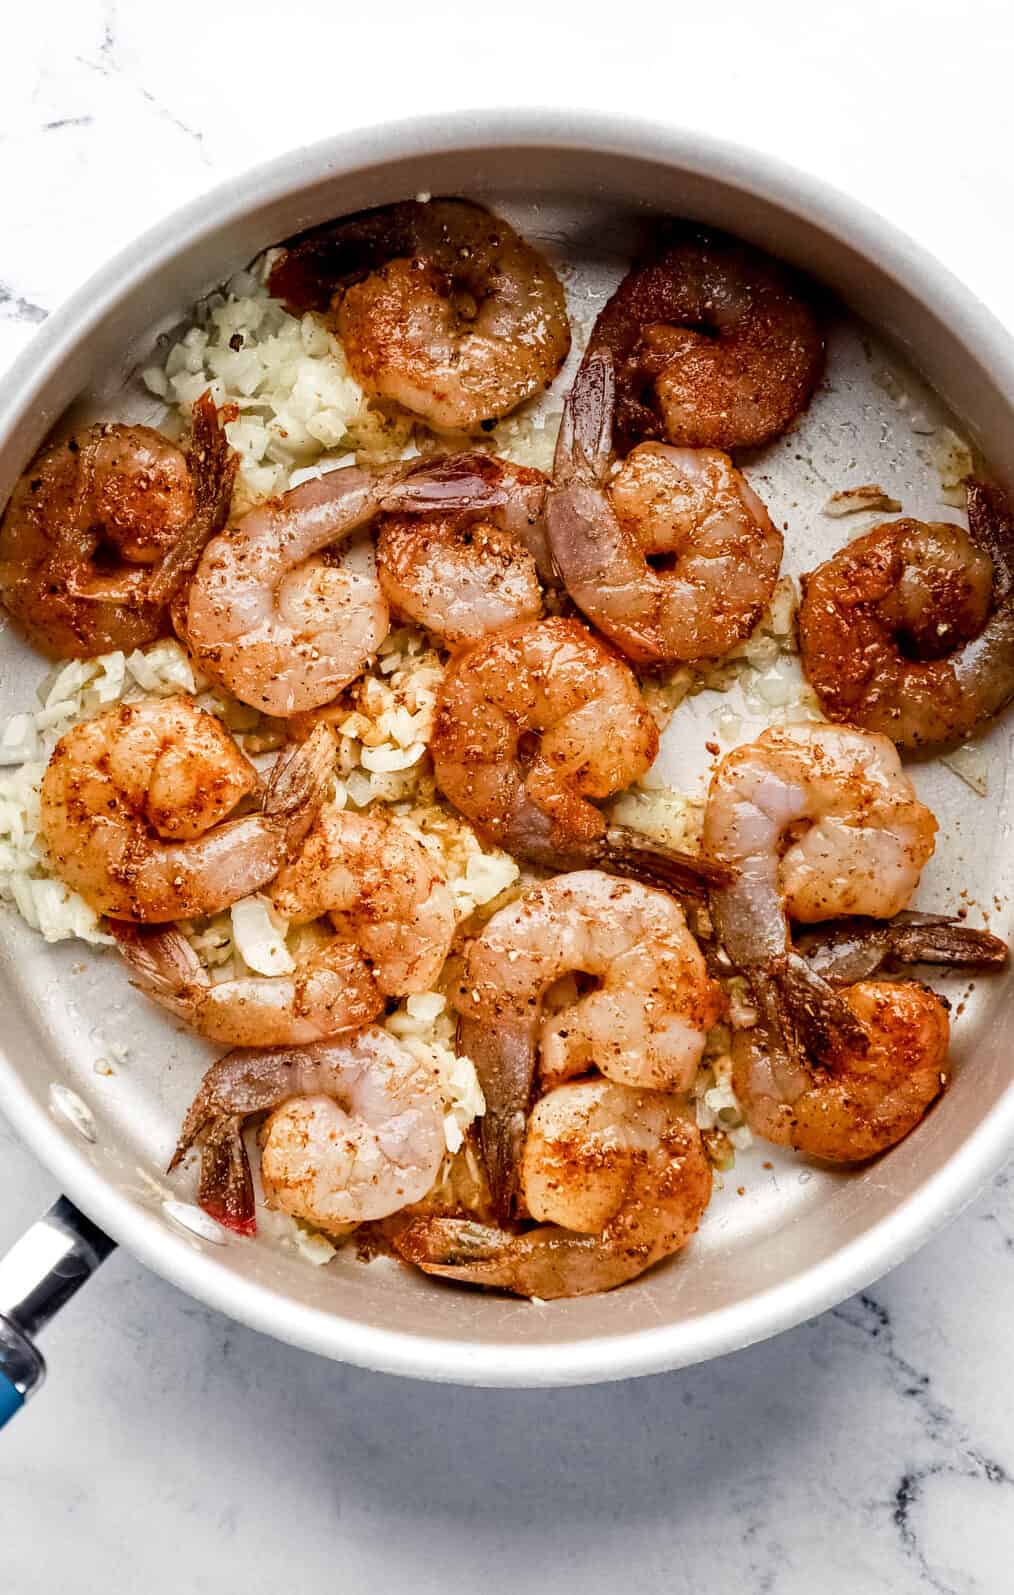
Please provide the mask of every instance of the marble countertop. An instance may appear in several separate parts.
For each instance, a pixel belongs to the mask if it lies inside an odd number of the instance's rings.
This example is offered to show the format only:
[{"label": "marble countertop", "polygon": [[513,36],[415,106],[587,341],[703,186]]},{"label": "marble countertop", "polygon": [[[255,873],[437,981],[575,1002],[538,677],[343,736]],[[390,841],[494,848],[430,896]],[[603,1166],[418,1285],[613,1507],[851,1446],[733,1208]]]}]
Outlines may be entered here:
[{"label": "marble countertop", "polygon": [[[1009,1324],[1014,1315],[1014,1185],[1005,1173],[948,1231],[868,1293],[782,1338],[696,1370],[629,1384],[556,1392],[494,1392],[421,1386],[331,1365],[260,1337],[197,1305],[119,1252],[44,1339],[52,1376],[38,1400],[0,1439],[0,1566],[10,1595],[82,1595],[130,1587],[152,1595],[237,1590],[441,1591],[538,1589],[735,1594],[998,1595],[1014,1582],[1014,1411]],[[304,0],[162,7],[45,0],[5,18],[0,78],[0,366],[9,362],[52,308],[112,251],[175,205],[252,162],[335,129],[456,104],[592,104],[702,126],[808,166],[887,213],[950,264],[1010,325],[1014,320],[1008,221],[1014,201],[1008,124],[1014,24],[1007,0],[858,0],[815,7],[803,0],[728,0],[719,14],[647,4],[632,27],[595,0],[575,8],[516,0],[509,12],[472,14],[443,0],[352,11]],[[52,1179],[0,1123],[0,1250],[56,1195]]]}]

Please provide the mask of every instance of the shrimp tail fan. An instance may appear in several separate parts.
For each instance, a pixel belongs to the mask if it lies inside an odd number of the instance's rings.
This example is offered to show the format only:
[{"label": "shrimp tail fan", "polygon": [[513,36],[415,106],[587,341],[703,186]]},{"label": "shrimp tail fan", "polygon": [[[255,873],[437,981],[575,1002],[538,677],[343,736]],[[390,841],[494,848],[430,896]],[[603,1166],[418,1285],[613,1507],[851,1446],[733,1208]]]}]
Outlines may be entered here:
[{"label": "shrimp tail fan", "polygon": [[995,604],[1005,604],[1014,591],[1014,513],[1009,500],[1001,488],[980,478],[970,478],[966,484],[966,501],[970,536],[991,555],[994,563],[993,583]]},{"label": "shrimp tail fan", "polygon": [[229,447],[223,422],[234,418],[238,412],[231,406],[219,411],[207,390],[194,404],[187,455],[195,493],[195,511],[191,520],[150,578],[146,595],[152,602],[167,603],[180,594],[196,569],[205,546],[224,526],[228,518],[240,456]]},{"label": "shrimp tail fan", "polygon": [[309,829],[327,794],[334,767],[336,746],[333,734],[326,725],[318,724],[306,741],[289,754],[281,756],[273,770],[264,795],[262,810],[266,817],[276,820],[284,830],[287,845],[294,848]]},{"label": "shrimp tail fan", "polygon": [[826,980],[844,986],[873,976],[886,965],[922,963],[1000,970],[1010,959],[1007,944],[989,932],[968,926],[953,917],[904,912],[888,923],[855,918],[809,933],[798,944],[811,968]]},{"label": "shrimp tail fan", "polygon": [[494,1209],[501,1222],[510,1223],[516,1209],[522,1151],[536,1068],[536,1043],[532,1028],[503,1024],[495,1028],[463,1016],[458,1022],[457,1049],[472,1061],[483,1092],[486,1109],[479,1122],[480,1143]]},{"label": "shrimp tail fan", "polygon": [[775,976],[782,1011],[789,1019],[805,1051],[819,1060],[841,1046],[862,1054],[868,1049],[868,1034],[838,990],[812,968],[805,959],[793,952],[787,955],[783,966]]},{"label": "shrimp tail fan", "polygon": [[221,1119],[214,1122],[205,1133],[202,1142],[198,1201],[201,1208],[224,1227],[240,1235],[248,1236],[256,1234],[255,1202],[251,1170],[242,1134],[240,1119]]},{"label": "shrimp tail fan", "polygon": [[195,987],[207,987],[209,978],[189,942],[175,926],[141,927],[127,922],[111,921],[110,928],[117,942],[120,952],[130,969],[133,982],[137,987],[183,1018],[189,1017],[191,1009],[189,994]]},{"label": "shrimp tail fan", "polygon": [[649,839],[634,829],[622,826],[612,826],[608,830],[597,862],[604,868],[666,891],[677,897],[706,898],[712,890],[730,885],[734,874],[727,866],[701,856],[671,848]]},{"label": "shrimp tail fan", "polygon": [[615,380],[612,353],[606,349],[598,349],[588,355],[579,370],[566,401],[556,450],[557,474],[569,475],[575,470],[585,470],[596,482],[603,478],[608,468],[612,452],[612,422],[615,398]]}]

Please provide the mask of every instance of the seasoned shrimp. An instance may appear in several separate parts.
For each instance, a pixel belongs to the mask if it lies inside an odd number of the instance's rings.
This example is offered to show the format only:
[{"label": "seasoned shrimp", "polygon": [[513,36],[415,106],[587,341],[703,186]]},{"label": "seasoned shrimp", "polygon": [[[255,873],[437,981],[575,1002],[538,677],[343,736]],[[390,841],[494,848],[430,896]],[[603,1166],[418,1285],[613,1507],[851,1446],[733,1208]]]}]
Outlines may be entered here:
[{"label": "seasoned shrimp", "polygon": [[[449,457],[431,468],[421,479],[427,498],[437,500],[441,478],[446,479],[454,508],[382,518],[378,527],[377,558],[381,589],[394,612],[440,636],[450,647],[471,641],[511,623],[538,618],[543,607],[539,576],[552,580],[552,565],[545,540],[542,517],[547,483],[541,472],[478,454]],[[467,497],[466,478],[474,478],[474,491]]]},{"label": "seasoned shrimp", "polygon": [[617,371],[616,433],[623,452],[644,439],[660,438],[684,447],[729,450],[764,445],[784,431],[807,405],[824,367],[824,339],[808,288],[785,268],[763,254],[719,233],[687,226],[656,259],[628,274],[598,317],[589,342],[589,355],[601,349],[611,352]]},{"label": "seasoned shrimp", "polygon": [[350,465],[309,481],[253,509],[207,546],[178,617],[178,626],[200,665],[243,701],[271,715],[284,716],[321,706],[360,673],[389,630],[388,610],[377,580],[371,547],[362,542],[340,559],[331,558],[330,547],[366,526],[383,507],[385,493],[403,474],[397,467],[373,471]]},{"label": "seasoned shrimp", "polygon": [[547,509],[547,529],[553,556],[569,594],[588,618],[634,662],[651,664],[719,657],[750,633],[775,589],[784,543],[762,503],[726,455],[714,449],[678,449],[651,442],[636,447],[610,481],[611,423],[614,395],[611,355],[605,350],[592,355],[581,369],[566,403]]},{"label": "seasoned shrimp", "polygon": [[968,487],[969,534],[957,525],[901,519],[883,524],[852,542],[806,578],[799,618],[802,666],[829,716],[884,733],[902,747],[936,743],[964,736],[1014,698],[1014,516],[1000,489],[974,481]]},{"label": "seasoned shrimp", "polygon": [[712,1194],[712,1170],[700,1136],[676,1096],[597,1079],[561,1085],[539,1100],[529,1120],[520,1178],[525,1209],[540,1226],[517,1234],[460,1218],[426,1217],[413,1220],[395,1233],[395,1244],[402,1256],[431,1274],[546,1300],[613,1289],[681,1249],[696,1231]]},{"label": "seasoned shrimp", "polygon": [[384,1010],[385,998],[429,989],[447,957],[455,927],[454,902],[439,864],[397,816],[354,814],[325,804],[292,861],[283,866],[270,889],[277,909],[288,921],[303,924],[328,915],[336,932],[326,945],[312,949],[289,975],[250,975],[213,983],[184,937],[175,929],[139,932],[132,927],[117,927],[117,939],[141,989],[212,1040],[231,1045],[299,1046],[369,1022]]},{"label": "seasoned shrimp", "polygon": [[376,209],[318,228],[292,241],[270,275],[269,289],[296,311],[330,311],[353,373],[367,393],[398,404],[440,431],[473,431],[507,414],[553,380],[569,352],[570,334],[563,288],[548,262],[501,219],[481,206],[464,200],[439,199],[425,203],[410,201]]},{"label": "seasoned shrimp", "polygon": [[749,977],[768,1032],[767,1045],[780,1047],[781,1067],[801,1069],[804,1050],[834,1045],[860,1050],[866,1045],[864,1032],[851,1005],[792,947],[789,922],[812,923],[852,915],[888,919],[905,907],[933,850],[937,824],[931,812],[918,800],[893,745],[885,737],[837,726],[809,725],[773,729],[727,755],[713,776],[704,818],[704,850],[738,871],[731,884],[713,893],[712,906],[718,935],[732,963]]},{"label": "seasoned shrimp", "polygon": [[44,774],[41,792],[41,829],[54,872],[99,912],[124,920],[161,922],[213,913],[265,885],[306,833],[325,794],[334,761],[334,741],[326,727],[320,727],[299,749],[277,762],[257,813],[227,820],[239,801],[258,789],[258,774],[217,720],[184,696],[122,704],[71,728],[58,742]]},{"label": "seasoned shrimp", "polygon": [[[460,1015],[458,1047],[474,1061],[486,1101],[481,1136],[491,1193],[499,1217],[508,1219],[513,1209],[524,1126],[538,1061],[544,1080],[557,1081],[595,1068],[620,1085],[667,1090],[688,1090],[704,1050],[706,1033],[721,1013],[721,997],[678,905],[665,893],[589,869],[554,878],[498,911],[466,949],[462,974],[452,1000]],[[575,974],[596,979],[596,990],[545,1003],[563,977]]]},{"label": "seasoned shrimp", "polygon": [[811,923],[856,914],[887,920],[906,906],[933,851],[937,822],[917,797],[894,747],[885,737],[844,727],[809,724],[772,729],[727,755],[713,776],[704,818],[704,850],[738,872],[734,881],[713,896],[721,937],[732,962],[740,968],[776,963],[790,951],[789,921]]},{"label": "seasoned shrimp", "polygon": [[139,648],[170,631],[166,604],[188,579],[206,542],[226,521],[238,459],[230,450],[214,404],[207,393],[194,406],[190,440],[182,450],[149,426],[101,424],[43,449],[16,485],[0,527],[0,594],[6,607],[35,645],[53,657],[90,657],[107,651]]},{"label": "seasoned shrimp", "polygon": [[389,630],[389,611],[377,575],[372,544],[359,538],[337,555],[334,548],[365,528],[382,512],[449,513],[506,496],[504,485],[472,470],[448,470],[445,461],[423,462],[374,468],[347,466],[306,482],[277,498],[257,506],[208,544],[177,617],[178,628],[203,668],[243,701],[271,715],[284,717],[321,707],[361,673]]},{"label": "seasoned shrimp", "polygon": [[701,891],[714,876],[706,863],[661,847],[622,827],[610,827],[592,799],[604,799],[644,774],[657,753],[658,733],[631,670],[577,620],[556,617],[505,628],[452,658],[442,682],[431,745],[437,783],[449,800],[492,842],[547,868],[577,868],[594,863],[677,889]]},{"label": "seasoned shrimp", "polygon": [[748,1124],[757,1135],[832,1163],[863,1161],[896,1144],[919,1123],[949,1080],[947,1009],[931,991],[913,981],[861,981],[848,987],[842,997],[859,1026],[859,1036],[851,1041],[833,1032],[814,1057],[790,1056],[765,1024],[737,1032],[733,1044],[733,1084]]},{"label": "seasoned shrimp", "polygon": [[304,923],[328,915],[339,935],[358,945],[381,992],[389,996],[426,991],[437,977],[449,950],[455,927],[454,902],[440,864],[402,820],[390,814],[358,814],[328,806],[323,809],[295,857],[281,870],[270,891],[277,909],[289,922]]},{"label": "seasoned shrimp", "polygon": [[263,1135],[261,1174],[267,1202],[330,1233],[342,1234],[358,1223],[384,1217],[422,1198],[434,1182],[444,1150],[443,1111],[436,1075],[383,1030],[371,1025],[349,1036],[300,1048],[235,1050],[213,1064],[185,1118],[170,1172],[197,1141],[201,1144],[200,1204],[212,1217],[239,1234],[252,1234],[256,1231],[254,1193],[242,1129],[250,1118],[271,1114]]}]

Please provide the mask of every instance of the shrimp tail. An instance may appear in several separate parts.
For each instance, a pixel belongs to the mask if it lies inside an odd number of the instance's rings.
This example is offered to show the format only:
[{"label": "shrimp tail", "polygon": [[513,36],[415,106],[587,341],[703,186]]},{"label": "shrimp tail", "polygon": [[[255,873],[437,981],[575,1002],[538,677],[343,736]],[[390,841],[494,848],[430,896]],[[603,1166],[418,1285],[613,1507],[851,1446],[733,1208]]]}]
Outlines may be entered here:
[{"label": "shrimp tail", "polygon": [[270,1049],[238,1048],[218,1059],[207,1072],[186,1116],[167,1172],[172,1173],[198,1141],[202,1150],[198,1200],[202,1208],[227,1228],[246,1236],[256,1232],[255,1204],[251,1172],[242,1134],[245,1121],[252,1116],[268,1112],[291,1094],[300,1069],[300,1049],[284,1048]]},{"label": "shrimp tail", "polygon": [[868,1034],[839,992],[796,953],[788,954],[782,967],[774,977],[781,999],[783,1013],[788,1015],[804,1050],[819,1060],[842,1048],[862,1054],[868,1049]]},{"label": "shrimp tail", "polygon": [[993,582],[994,603],[998,606],[1003,604],[1014,591],[1014,514],[1006,494],[996,485],[979,478],[970,478],[966,484],[966,500],[970,536],[991,555],[994,563]]},{"label": "shrimp tail", "polygon": [[430,1275],[490,1289],[497,1289],[537,1300],[550,1300],[598,1292],[612,1288],[646,1266],[633,1253],[626,1268],[616,1269],[598,1234],[578,1234],[548,1223],[520,1233],[458,1217],[426,1217],[413,1220],[392,1235],[393,1244],[401,1256]]},{"label": "shrimp tail", "polygon": [[233,420],[238,412],[231,405],[218,412],[210,391],[206,391],[193,405],[190,439],[187,456],[195,491],[195,513],[189,524],[160,563],[148,582],[146,596],[152,602],[164,605],[180,593],[195,570],[206,545],[224,526],[228,518],[240,456],[229,447],[222,421]]},{"label": "shrimp tail", "polygon": [[255,1202],[251,1169],[243,1140],[241,1119],[235,1118],[216,1121],[203,1137],[198,1201],[201,1208],[224,1227],[241,1236],[256,1235]]},{"label": "shrimp tail", "polygon": [[295,847],[305,836],[325,798],[334,768],[336,749],[334,736],[327,725],[320,723],[313,730],[307,740],[279,759],[274,768],[264,795],[262,810],[265,817],[276,822],[284,834],[287,848]]},{"label": "shrimp tail", "polygon": [[613,357],[609,349],[601,348],[590,353],[579,370],[565,403],[557,445],[554,473],[557,478],[578,475],[589,478],[597,484],[605,479],[612,456],[612,421],[615,399],[615,383]]},{"label": "shrimp tail", "polygon": [[607,831],[600,855],[595,861],[606,869],[668,892],[677,897],[706,898],[711,891],[731,884],[734,874],[728,867],[715,861],[652,841],[634,829],[622,826],[612,826]]},{"label": "shrimp tail", "polygon": [[536,1068],[536,1043],[533,1027],[502,1023],[493,1029],[489,1024],[462,1016],[458,1023],[457,1044],[459,1051],[473,1062],[485,1100],[485,1111],[480,1121],[480,1142],[494,1210],[501,1223],[509,1223],[516,1212],[521,1158]]},{"label": "shrimp tail", "polygon": [[179,1017],[192,1020],[195,1000],[198,990],[209,988],[210,980],[189,942],[174,925],[142,929],[136,924],[113,920],[110,927],[122,955],[130,968],[134,985]]},{"label": "shrimp tail", "polygon": [[967,967],[991,970],[1003,968],[1010,958],[1007,944],[987,931],[970,927],[951,916],[904,913],[887,923],[858,919],[848,920],[806,936],[799,945],[811,968],[832,984],[847,985],[872,977],[887,964],[933,963],[953,967]]}]

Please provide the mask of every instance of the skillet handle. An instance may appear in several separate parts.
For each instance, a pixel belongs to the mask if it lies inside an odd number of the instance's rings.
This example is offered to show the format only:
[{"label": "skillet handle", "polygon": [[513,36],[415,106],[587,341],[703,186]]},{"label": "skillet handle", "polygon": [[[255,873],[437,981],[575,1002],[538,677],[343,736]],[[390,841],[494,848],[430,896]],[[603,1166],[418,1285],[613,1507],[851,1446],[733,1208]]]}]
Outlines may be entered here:
[{"label": "skillet handle", "polygon": [[45,1377],[45,1361],[33,1342],[35,1336],[79,1289],[116,1245],[66,1198],[61,1196],[48,1212],[23,1235],[0,1261],[0,1428],[16,1414]]}]

